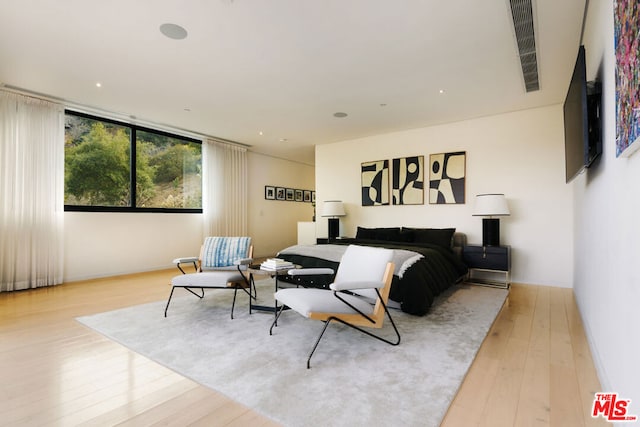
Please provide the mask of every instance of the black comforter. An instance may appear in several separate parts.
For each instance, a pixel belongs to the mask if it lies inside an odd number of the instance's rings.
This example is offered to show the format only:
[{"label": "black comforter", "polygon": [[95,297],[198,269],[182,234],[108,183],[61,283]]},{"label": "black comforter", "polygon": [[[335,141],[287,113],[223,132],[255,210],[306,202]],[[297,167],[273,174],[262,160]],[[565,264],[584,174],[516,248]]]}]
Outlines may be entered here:
[{"label": "black comforter", "polygon": [[[450,249],[435,245],[424,244],[416,245],[405,243],[392,243],[384,241],[350,239],[336,242],[342,244],[356,244],[408,250],[422,254],[424,257],[406,269],[402,277],[394,276],[389,298],[400,303],[402,311],[414,315],[426,315],[436,296],[452,285],[460,281],[467,272],[467,267]],[[339,263],[319,258],[293,254],[278,254],[279,257],[300,265],[306,268],[317,267],[328,267],[336,269]],[[315,277],[309,285],[314,286],[324,286],[331,282],[331,278]]]}]

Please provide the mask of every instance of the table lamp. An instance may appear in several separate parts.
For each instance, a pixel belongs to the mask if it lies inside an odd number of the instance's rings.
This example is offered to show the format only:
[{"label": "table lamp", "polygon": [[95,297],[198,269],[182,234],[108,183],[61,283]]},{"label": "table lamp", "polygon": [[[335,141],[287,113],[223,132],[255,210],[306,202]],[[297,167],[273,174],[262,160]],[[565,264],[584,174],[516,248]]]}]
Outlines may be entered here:
[{"label": "table lamp", "polygon": [[473,216],[483,216],[488,218],[483,218],[483,246],[500,246],[500,227],[499,218],[493,217],[506,216],[510,215],[509,208],[504,194],[477,194]]},{"label": "table lamp", "polygon": [[322,215],[324,217],[329,217],[328,222],[328,237],[329,241],[335,240],[338,236],[339,232],[339,217],[346,215],[342,201],[336,200],[330,200],[328,201],[324,201]]}]

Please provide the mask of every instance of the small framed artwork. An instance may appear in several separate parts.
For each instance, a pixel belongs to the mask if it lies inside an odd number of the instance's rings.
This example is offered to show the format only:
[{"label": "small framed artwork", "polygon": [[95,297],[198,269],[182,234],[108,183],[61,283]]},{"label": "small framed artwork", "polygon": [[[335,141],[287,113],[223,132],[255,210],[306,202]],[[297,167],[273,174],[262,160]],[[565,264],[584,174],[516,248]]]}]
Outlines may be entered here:
[{"label": "small framed artwork", "polygon": [[295,191],[295,201],[298,202],[302,202],[303,200],[303,190],[297,189]]},{"label": "small framed artwork", "polygon": [[465,204],[465,198],[466,160],[466,152],[453,152],[451,153],[431,154],[429,165],[429,204]]},{"label": "small framed artwork", "polygon": [[311,202],[311,191],[309,190],[304,190],[303,197],[303,201],[306,202]]},{"label": "small framed artwork", "polygon": [[316,202],[316,193],[317,192],[313,191],[311,193],[311,202],[314,203]]},{"label": "small framed artwork", "polygon": [[270,200],[275,200],[276,198],[276,191],[275,187],[271,186],[265,186],[265,199]]},{"label": "small framed artwork", "polygon": [[276,199],[279,200],[285,200],[285,188],[281,187],[277,187],[276,190]]},{"label": "small framed artwork", "polygon": [[288,188],[286,190],[286,200],[289,201],[293,201],[294,199],[294,189]]}]

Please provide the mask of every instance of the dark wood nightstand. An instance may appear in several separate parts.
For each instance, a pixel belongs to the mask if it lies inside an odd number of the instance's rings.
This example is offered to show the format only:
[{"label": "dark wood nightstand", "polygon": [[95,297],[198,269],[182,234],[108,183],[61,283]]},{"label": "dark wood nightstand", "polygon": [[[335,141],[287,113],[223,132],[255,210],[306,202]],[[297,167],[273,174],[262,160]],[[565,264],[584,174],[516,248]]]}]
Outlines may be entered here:
[{"label": "dark wood nightstand", "polygon": [[[504,288],[508,288],[510,284],[511,253],[510,246],[494,246],[468,245],[463,247],[463,260],[469,268],[469,272],[466,282],[474,284]],[[498,275],[500,279],[504,276],[503,280],[498,280]]]}]

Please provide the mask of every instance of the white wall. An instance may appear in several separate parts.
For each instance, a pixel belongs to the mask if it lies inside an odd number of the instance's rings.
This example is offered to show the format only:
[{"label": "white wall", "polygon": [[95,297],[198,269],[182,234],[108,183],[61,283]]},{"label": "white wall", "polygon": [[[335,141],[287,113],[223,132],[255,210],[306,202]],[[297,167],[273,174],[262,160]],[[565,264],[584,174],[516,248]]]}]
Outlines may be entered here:
[{"label": "white wall", "polygon": [[640,416],[640,342],[637,338],[637,327],[640,323],[640,271],[637,266],[640,223],[638,216],[640,209],[640,153],[627,158],[615,158],[615,68],[612,2],[590,1],[583,41],[586,53],[588,79],[593,80],[597,75],[603,84],[603,100],[604,152],[598,166],[573,181],[575,196],[575,212],[573,220],[575,227],[575,293],[603,390],[621,393],[621,398],[632,399],[630,413]]},{"label": "white wall", "polygon": [[[174,265],[170,262],[177,257],[198,255],[203,237],[202,214],[125,213],[65,212],[64,282],[168,268]],[[264,200],[264,185],[273,185],[304,189],[314,189],[314,167],[248,152],[249,177],[248,230],[253,239],[255,257],[272,255],[284,247],[297,243],[297,221],[310,221],[313,215],[313,206],[309,203]]]},{"label": "white wall", "polygon": [[254,244],[254,256],[259,257],[275,255],[279,250],[297,243],[297,221],[311,221],[313,217],[313,207],[311,203],[288,201],[266,200],[264,194],[264,185],[278,186],[299,189],[315,190],[315,168],[308,165],[254,153],[249,153],[248,161],[249,165],[249,213],[249,231]]},{"label": "white wall", "polygon": [[201,214],[129,213],[65,212],[64,282],[167,268],[172,267],[171,260],[177,257],[198,255],[203,231]]},{"label": "white wall", "polygon": [[[316,178],[319,213],[324,200],[339,199],[346,203],[347,216],[341,219],[341,235],[354,236],[357,226],[395,226],[454,227],[467,234],[470,243],[481,243],[482,235],[481,218],[472,216],[474,197],[478,193],[493,192],[506,193],[512,215],[501,220],[501,243],[512,246],[512,278],[514,282],[570,287],[572,283],[572,199],[570,187],[564,183],[564,137],[562,121],[562,106],[553,106],[466,121],[375,136],[316,147]],[[424,155],[427,169],[429,154],[466,150],[466,205],[429,205],[361,207],[360,166],[362,162],[418,155]],[[327,222],[321,217],[317,225],[318,235],[327,236]]]}]

